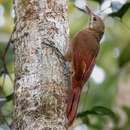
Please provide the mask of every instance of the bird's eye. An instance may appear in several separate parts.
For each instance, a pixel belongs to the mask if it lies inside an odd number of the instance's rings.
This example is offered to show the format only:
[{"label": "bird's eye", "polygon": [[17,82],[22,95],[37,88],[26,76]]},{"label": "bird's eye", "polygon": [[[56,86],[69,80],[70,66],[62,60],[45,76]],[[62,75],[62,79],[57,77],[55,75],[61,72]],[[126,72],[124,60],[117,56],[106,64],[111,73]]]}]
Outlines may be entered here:
[{"label": "bird's eye", "polygon": [[96,17],[93,17],[93,21],[96,21],[97,20]]}]

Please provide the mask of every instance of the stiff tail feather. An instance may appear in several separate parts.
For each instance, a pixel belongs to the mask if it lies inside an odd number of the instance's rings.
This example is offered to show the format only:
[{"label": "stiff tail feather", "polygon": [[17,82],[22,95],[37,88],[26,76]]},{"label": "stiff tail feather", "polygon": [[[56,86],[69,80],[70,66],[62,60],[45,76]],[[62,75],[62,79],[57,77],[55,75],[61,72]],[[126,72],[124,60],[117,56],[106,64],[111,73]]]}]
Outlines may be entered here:
[{"label": "stiff tail feather", "polygon": [[76,82],[72,82],[72,89],[68,103],[67,110],[68,125],[70,126],[73,122],[76,116],[77,112],[77,110],[79,102],[81,90],[81,86],[80,86],[79,82],[75,81]]}]

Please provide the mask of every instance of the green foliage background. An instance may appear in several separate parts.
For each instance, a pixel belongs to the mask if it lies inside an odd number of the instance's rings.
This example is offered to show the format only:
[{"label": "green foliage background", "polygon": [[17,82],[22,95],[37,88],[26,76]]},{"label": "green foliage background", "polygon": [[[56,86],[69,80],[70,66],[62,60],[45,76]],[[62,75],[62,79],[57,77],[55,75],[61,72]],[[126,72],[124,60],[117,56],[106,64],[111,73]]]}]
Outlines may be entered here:
[{"label": "green foliage background", "polygon": [[[130,38],[130,0],[123,7],[115,13],[112,13],[104,19],[106,27],[105,34],[101,44],[100,52],[97,59],[97,66],[103,70],[105,74],[105,79],[100,83],[95,82],[91,77],[87,86],[89,86],[89,92],[85,87],[82,93],[79,108],[78,120],[80,120],[85,123],[89,130],[105,130],[109,129],[116,130],[130,130],[130,107],[126,106],[119,107],[116,100],[119,86],[120,82],[121,81],[125,82],[126,80],[130,80]],[[4,124],[4,129],[8,128],[8,130],[12,120],[12,111],[13,109],[12,96],[10,96],[13,92],[14,69],[13,58],[13,51],[11,47],[8,51],[5,59],[3,62],[3,55],[8,41],[11,33],[13,29],[14,25],[12,13],[12,0],[0,0],[0,5],[4,10],[3,16],[5,21],[3,26],[0,26],[0,42],[0,100],[3,100],[5,96],[8,101],[0,101],[0,127],[2,128]],[[70,27],[70,38],[72,38],[75,34],[77,32],[88,25],[89,17],[85,14],[76,9],[73,4],[73,1],[69,0],[68,3],[68,8]],[[121,127],[119,124],[120,120],[120,115],[117,111],[118,107],[125,113],[126,113],[126,121]],[[89,2],[94,9],[102,4],[102,0],[91,0]],[[109,128],[107,125],[111,123],[113,127]]]}]

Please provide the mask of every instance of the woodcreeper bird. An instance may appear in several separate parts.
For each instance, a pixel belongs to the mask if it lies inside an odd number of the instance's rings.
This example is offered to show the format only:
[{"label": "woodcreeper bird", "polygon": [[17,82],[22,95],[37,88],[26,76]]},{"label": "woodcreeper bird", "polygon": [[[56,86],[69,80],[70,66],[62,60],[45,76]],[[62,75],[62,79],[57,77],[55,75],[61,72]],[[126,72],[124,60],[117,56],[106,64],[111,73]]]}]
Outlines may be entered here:
[{"label": "woodcreeper bird", "polygon": [[97,55],[99,51],[100,45],[99,43],[104,33],[104,29],[105,29],[104,23],[100,17],[95,14],[86,6],[85,12],[90,16],[90,22],[89,27],[86,28],[77,33],[73,39],[70,43],[66,53],[65,56],[65,58],[66,60],[71,62],[72,68],[71,84],[71,90],[68,101],[67,110],[68,125],[70,126],[73,122],[76,116],[78,105],[80,97],[81,91],[84,85],[90,76],[91,73],[95,64],[95,62]]}]

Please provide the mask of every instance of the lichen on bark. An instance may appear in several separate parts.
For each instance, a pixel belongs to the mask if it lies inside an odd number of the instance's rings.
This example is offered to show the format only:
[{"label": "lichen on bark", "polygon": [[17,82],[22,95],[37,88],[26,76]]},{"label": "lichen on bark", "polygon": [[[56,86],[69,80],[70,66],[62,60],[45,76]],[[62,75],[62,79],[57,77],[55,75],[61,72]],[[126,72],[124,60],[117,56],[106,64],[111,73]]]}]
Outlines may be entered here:
[{"label": "lichen on bark", "polygon": [[[14,130],[66,130],[66,99],[67,95],[66,93],[68,84],[68,80],[65,74],[67,72],[63,56],[64,54],[68,39],[67,30],[68,30],[67,11],[66,4],[66,0],[29,0],[27,3],[23,0],[14,0],[14,6],[16,13],[16,28],[12,36],[11,40],[14,44],[15,56],[15,72],[16,80],[15,78],[14,99],[14,112],[12,128]],[[25,5],[24,10],[21,1]]]}]

